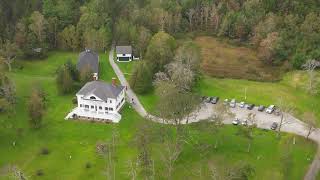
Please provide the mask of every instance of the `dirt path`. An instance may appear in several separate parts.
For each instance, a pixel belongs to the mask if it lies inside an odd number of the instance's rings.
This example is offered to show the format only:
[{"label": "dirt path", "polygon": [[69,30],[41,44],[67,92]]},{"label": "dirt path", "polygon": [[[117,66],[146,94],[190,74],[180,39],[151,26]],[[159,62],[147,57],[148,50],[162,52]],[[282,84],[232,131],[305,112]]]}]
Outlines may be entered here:
[{"label": "dirt path", "polygon": [[[109,61],[121,84],[127,87],[126,95],[127,102],[132,102],[133,99],[132,107],[137,111],[139,115],[160,123],[166,123],[163,119],[152,115],[148,113],[142,105],[138,98],[129,85],[124,75],[118,66],[114,61],[114,56],[113,58],[114,51],[114,47],[112,47],[109,56]],[[263,129],[270,129],[271,124],[274,122],[280,122],[280,117],[275,115],[271,115],[264,112],[260,112],[255,109],[251,111],[244,109],[238,108],[231,109],[238,118],[242,119],[247,117],[248,113],[254,111],[256,115],[257,127]],[[320,129],[318,129],[312,133],[309,138],[317,143],[319,147],[318,152],[313,161],[306,175],[305,176],[304,180],[315,180],[317,174],[320,170]],[[308,132],[305,127],[305,123],[290,115],[289,114],[288,123],[282,126],[281,131],[295,134],[301,136],[305,136]],[[187,121],[186,119],[182,121],[183,124],[195,122],[211,118],[214,114],[214,105],[205,103],[201,107],[198,111],[192,113],[192,118]],[[227,120],[223,122],[226,124],[231,124],[233,120]]]}]

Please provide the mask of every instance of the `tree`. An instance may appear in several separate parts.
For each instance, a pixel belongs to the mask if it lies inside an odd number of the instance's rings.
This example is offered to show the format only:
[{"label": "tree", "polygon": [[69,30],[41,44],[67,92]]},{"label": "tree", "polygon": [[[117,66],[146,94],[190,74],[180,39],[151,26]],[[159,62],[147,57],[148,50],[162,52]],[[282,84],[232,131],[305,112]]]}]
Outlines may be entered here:
[{"label": "tree", "polygon": [[280,120],[278,128],[278,137],[280,137],[280,134],[283,126],[290,123],[290,119],[289,118],[291,113],[293,113],[294,109],[294,107],[290,104],[285,103],[285,101],[281,98],[279,98],[278,104],[278,108],[280,115]]},{"label": "tree", "polygon": [[28,109],[29,113],[30,121],[29,120],[31,127],[32,127],[36,129],[41,127],[42,120],[45,110],[45,104],[43,94],[39,89],[34,88],[32,91],[31,95],[28,102]]},{"label": "tree", "polygon": [[314,113],[312,112],[305,112],[303,115],[304,120],[305,124],[305,128],[306,128],[308,132],[306,136],[307,140],[308,139],[312,132],[316,131],[317,127],[317,121],[316,121],[317,119]]},{"label": "tree", "polygon": [[18,55],[20,51],[19,50],[15,43],[12,43],[8,40],[7,39],[1,48],[0,51],[0,56],[4,57],[3,58],[3,62],[7,65],[10,72],[11,72],[12,68],[11,65],[15,59]]},{"label": "tree", "polygon": [[69,93],[73,91],[74,83],[73,79],[72,78],[69,69],[64,66],[60,68],[59,68],[57,72],[56,81],[58,90],[61,94],[65,94]]},{"label": "tree", "polygon": [[276,32],[271,32],[273,33],[269,33],[266,38],[261,41],[258,49],[259,55],[259,57],[265,61],[270,64],[272,63],[274,59],[273,59],[276,53],[275,49],[276,49],[277,44],[279,41],[279,34]]},{"label": "tree", "polygon": [[168,140],[164,143],[164,148],[161,149],[161,158],[164,163],[166,169],[165,174],[167,178],[168,179],[172,179],[172,175],[174,172],[174,165],[175,163],[178,159],[182,151],[182,147],[181,140],[179,137],[175,137],[174,140]]},{"label": "tree", "polygon": [[248,154],[250,151],[252,142],[254,137],[253,135],[253,131],[256,126],[256,114],[252,113],[249,113],[247,117],[247,126],[242,126],[244,127],[239,128],[239,133],[243,135],[248,141],[248,145],[247,150]]},{"label": "tree", "polygon": [[[14,84],[5,73],[4,74],[1,68],[0,71],[0,107],[1,111],[14,112],[14,105],[16,102],[16,89]],[[1,62],[0,64],[1,66]]]},{"label": "tree", "polygon": [[161,82],[156,82],[156,92],[159,97],[159,100],[157,105],[157,109],[160,116],[165,121],[170,124],[174,124],[177,130],[178,134],[180,133],[181,123],[183,122],[188,123],[190,118],[192,115],[192,111],[197,110],[198,107],[199,109],[199,97],[189,92],[182,92],[173,84],[169,81],[159,81]]},{"label": "tree", "polygon": [[253,166],[245,162],[240,162],[236,164],[234,168],[230,169],[227,176],[227,179],[234,180],[244,180],[251,179],[255,173],[255,170]]},{"label": "tree", "polygon": [[67,49],[72,49],[74,51],[79,48],[80,45],[79,38],[77,31],[75,27],[76,26],[71,25],[67,27],[64,30],[58,34],[59,42],[59,44],[60,48]]},{"label": "tree", "polygon": [[143,59],[144,54],[146,50],[146,49],[151,37],[151,34],[149,30],[142,26],[141,28],[140,26],[138,41],[137,45],[139,50],[140,55],[140,59]]},{"label": "tree", "polygon": [[174,61],[167,65],[166,66],[166,71],[167,71],[169,75],[171,80],[175,83],[176,87],[184,91],[190,91],[195,79],[195,73],[186,65],[178,61]]},{"label": "tree", "polygon": [[87,83],[88,82],[93,80],[93,75],[91,67],[88,65],[84,67],[80,70],[80,81],[83,85]]},{"label": "tree", "polygon": [[160,31],[152,37],[148,46],[146,54],[146,59],[147,63],[153,74],[159,71],[163,71],[164,70],[164,66],[173,60],[175,47],[176,47],[176,43],[174,38],[168,34],[164,32]]},{"label": "tree", "polygon": [[146,179],[148,179],[151,177],[152,177],[153,172],[152,168],[151,149],[151,134],[150,129],[151,131],[150,125],[147,123],[142,123],[144,124],[139,124],[138,129],[137,127],[138,130],[135,135],[135,143],[137,147],[138,151],[138,158],[139,174]]},{"label": "tree", "polygon": [[130,86],[135,92],[139,94],[143,94],[150,91],[152,88],[152,73],[149,67],[143,62],[139,62],[134,68],[132,75],[130,78]]},{"label": "tree", "polygon": [[47,24],[47,22],[43,15],[38,11],[34,11],[31,15],[30,18],[31,24],[30,22],[29,28],[36,36],[38,40],[39,43],[43,43],[43,42],[45,35],[45,31]]},{"label": "tree", "polygon": [[320,67],[320,61],[319,61],[312,59],[310,60],[309,60],[301,67],[308,73],[309,79],[309,83],[307,89],[310,94],[316,94],[317,92],[317,86],[319,83],[320,82],[316,79],[316,75],[314,71],[317,67]]}]

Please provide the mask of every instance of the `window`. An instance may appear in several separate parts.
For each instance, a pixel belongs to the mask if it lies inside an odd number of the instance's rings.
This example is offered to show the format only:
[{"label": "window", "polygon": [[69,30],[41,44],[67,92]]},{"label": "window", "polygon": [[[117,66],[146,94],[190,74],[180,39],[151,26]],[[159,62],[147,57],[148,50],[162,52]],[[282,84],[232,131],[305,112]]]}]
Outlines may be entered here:
[{"label": "window", "polygon": [[93,96],[92,96],[89,98],[94,100],[97,99]]},{"label": "window", "polygon": [[123,54],[123,56],[126,56],[126,54]]},{"label": "window", "polygon": [[85,108],[89,109],[89,105],[85,105]]},{"label": "window", "polygon": [[94,109],[94,106],[91,106],[91,109]]},{"label": "window", "polygon": [[112,100],[108,101],[111,103],[112,103]]},{"label": "window", "polygon": [[113,108],[109,108],[110,111],[113,111]]},{"label": "window", "polygon": [[102,110],[102,106],[99,106],[99,110]]},{"label": "window", "polygon": [[108,109],[108,107],[105,107],[106,112]]},{"label": "window", "polygon": [[83,107],[82,103],[81,105],[80,103],[80,107]]}]

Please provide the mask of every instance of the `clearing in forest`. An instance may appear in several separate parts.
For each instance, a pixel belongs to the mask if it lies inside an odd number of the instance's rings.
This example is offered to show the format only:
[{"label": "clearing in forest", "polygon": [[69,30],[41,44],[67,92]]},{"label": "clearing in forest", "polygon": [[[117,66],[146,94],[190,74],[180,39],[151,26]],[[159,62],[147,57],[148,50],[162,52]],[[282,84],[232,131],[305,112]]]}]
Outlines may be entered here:
[{"label": "clearing in forest", "polygon": [[239,47],[231,45],[225,42],[219,40],[213,37],[205,36],[200,36],[195,39],[196,44],[198,44],[201,49],[202,59],[201,67],[203,72],[207,75],[215,77],[224,78],[229,78],[244,79],[262,81],[276,81],[280,79],[280,68],[275,67],[267,65],[261,60],[257,57],[257,53],[253,50],[249,48],[243,47]]}]

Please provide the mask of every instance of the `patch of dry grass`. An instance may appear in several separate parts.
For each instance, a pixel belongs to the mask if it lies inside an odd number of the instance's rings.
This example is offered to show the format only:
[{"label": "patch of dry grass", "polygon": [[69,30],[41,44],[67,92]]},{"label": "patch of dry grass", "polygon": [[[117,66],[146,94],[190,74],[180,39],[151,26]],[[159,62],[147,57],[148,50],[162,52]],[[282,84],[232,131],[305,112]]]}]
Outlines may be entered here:
[{"label": "patch of dry grass", "polygon": [[243,47],[239,47],[233,46],[225,42],[219,40],[213,37],[207,36],[200,36],[195,38],[195,42],[201,47],[202,60],[201,67],[204,73],[210,76],[224,78],[231,78],[244,79],[266,81],[275,81],[280,80],[280,68],[270,66],[265,64],[260,60],[259,60],[255,51],[249,48]]}]

